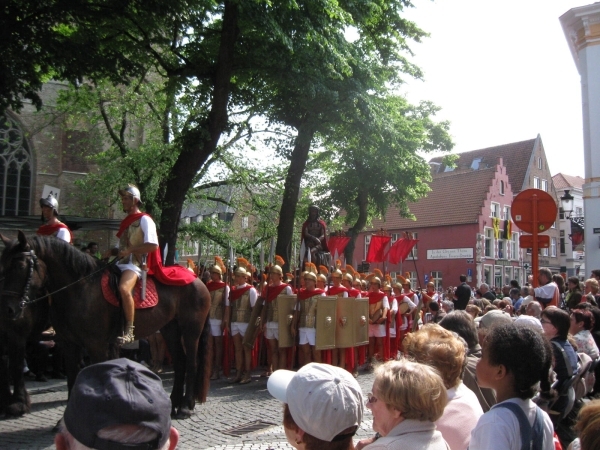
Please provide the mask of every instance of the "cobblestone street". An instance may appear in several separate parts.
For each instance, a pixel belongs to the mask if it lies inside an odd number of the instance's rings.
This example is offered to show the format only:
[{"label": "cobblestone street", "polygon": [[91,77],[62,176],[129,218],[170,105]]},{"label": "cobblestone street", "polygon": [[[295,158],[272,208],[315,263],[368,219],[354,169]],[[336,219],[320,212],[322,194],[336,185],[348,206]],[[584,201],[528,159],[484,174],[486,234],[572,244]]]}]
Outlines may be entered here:
[{"label": "cobblestone street", "polygon": [[[256,372],[251,383],[244,385],[231,385],[224,379],[212,382],[207,403],[203,405],[197,405],[193,416],[187,420],[174,420],[173,425],[179,430],[180,438],[178,449],[209,449],[213,450],[238,449],[246,449],[259,450],[293,448],[287,444],[281,423],[282,419],[282,407],[280,402],[271,397],[266,388],[266,378],[260,378]],[[0,449],[20,449],[25,450],[54,448],[52,428],[62,416],[67,398],[66,381],[50,380],[45,383],[28,381],[27,385],[32,401],[32,412],[20,418],[3,418],[0,422]],[[249,425],[258,421],[268,424],[265,428],[239,436],[227,434],[228,430]],[[372,435],[370,413],[366,409],[365,418],[356,438]],[[371,390],[373,375],[361,372],[358,380],[365,394]],[[165,389],[170,393],[173,373],[167,373],[162,376]]]}]

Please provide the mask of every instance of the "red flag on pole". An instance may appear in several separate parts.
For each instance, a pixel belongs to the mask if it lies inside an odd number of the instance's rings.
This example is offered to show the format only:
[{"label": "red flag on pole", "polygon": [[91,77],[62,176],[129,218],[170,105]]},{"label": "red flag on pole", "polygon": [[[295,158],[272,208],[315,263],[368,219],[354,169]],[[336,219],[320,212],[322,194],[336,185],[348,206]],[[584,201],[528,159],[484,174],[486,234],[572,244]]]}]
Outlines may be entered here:
[{"label": "red flag on pole", "polygon": [[387,254],[386,257],[390,264],[397,264],[402,261],[402,262],[407,258],[411,251],[418,241],[413,239],[403,239],[398,240],[392,245]]},{"label": "red flag on pole", "polygon": [[372,235],[367,256],[366,258],[366,262],[384,262],[386,253],[385,249],[387,245],[391,240],[391,236],[376,235]]},{"label": "red flag on pole", "polygon": [[334,255],[336,251],[339,256],[343,255],[345,248],[350,241],[350,237],[335,236],[328,238],[328,247],[331,254]]}]

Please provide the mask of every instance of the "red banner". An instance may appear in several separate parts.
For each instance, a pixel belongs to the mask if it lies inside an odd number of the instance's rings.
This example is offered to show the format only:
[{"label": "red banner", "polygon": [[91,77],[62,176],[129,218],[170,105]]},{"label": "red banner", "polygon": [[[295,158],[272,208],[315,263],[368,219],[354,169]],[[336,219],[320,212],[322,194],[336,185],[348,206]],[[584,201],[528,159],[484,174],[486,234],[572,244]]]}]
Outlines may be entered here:
[{"label": "red banner", "polygon": [[328,246],[331,256],[335,255],[336,249],[337,251],[338,257],[342,257],[345,249],[350,240],[350,237],[333,236],[328,239]]},{"label": "red banner", "polygon": [[386,257],[390,264],[397,264],[404,261],[407,258],[411,251],[418,241],[419,240],[405,239],[404,238],[396,241],[391,247]]},{"label": "red banner", "polygon": [[384,262],[386,254],[385,249],[387,245],[391,240],[391,236],[372,235],[366,259],[366,262]]}]

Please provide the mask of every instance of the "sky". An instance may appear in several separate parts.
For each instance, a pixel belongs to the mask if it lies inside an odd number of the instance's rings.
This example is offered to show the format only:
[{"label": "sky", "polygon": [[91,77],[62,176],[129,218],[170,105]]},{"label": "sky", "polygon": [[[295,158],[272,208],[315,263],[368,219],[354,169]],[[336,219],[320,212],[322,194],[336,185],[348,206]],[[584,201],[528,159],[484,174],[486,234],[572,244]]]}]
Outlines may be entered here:
[{"label": "sky", "polygon": [[457,153],[531,139],[540,134],[552,174],[561,173],[584,177],[582,117],[580,77],[558,18],[572,8],[592,4],[592,0],[577,1],[573,0],[413,0],[414,8],[408,9],[405,16],[431,35],[421,42],[409,45],[415,55],[410,59],[424,71],[424,81],[406,79],[405,94],[412,102],[427,99],[442,108],[436,118],[451,121],[450,130],[455,146],[453,152]]}]

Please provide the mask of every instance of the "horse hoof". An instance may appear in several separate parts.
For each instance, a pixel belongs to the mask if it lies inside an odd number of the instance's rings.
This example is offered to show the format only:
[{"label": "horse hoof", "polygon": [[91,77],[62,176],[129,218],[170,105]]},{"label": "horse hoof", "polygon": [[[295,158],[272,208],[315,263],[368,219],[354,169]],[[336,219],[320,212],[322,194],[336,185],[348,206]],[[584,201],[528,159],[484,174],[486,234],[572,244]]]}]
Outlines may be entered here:
[{"label": "horse hoof", "polygon": [[16,417],[20,417],[24,415],[25,414],[30,412],[30,408],[24,403],[20,402],[16,402],[18,403],[13,403],[9,405],[6,409],[6,414],[10,416]]},{"label": "horse hoof", "polygon": [[192,411],[185,407],[181,407],[183,408],[180,408],[175,417],[175,418],[179,420],[186,419],[190,418],[192,414]]}]

